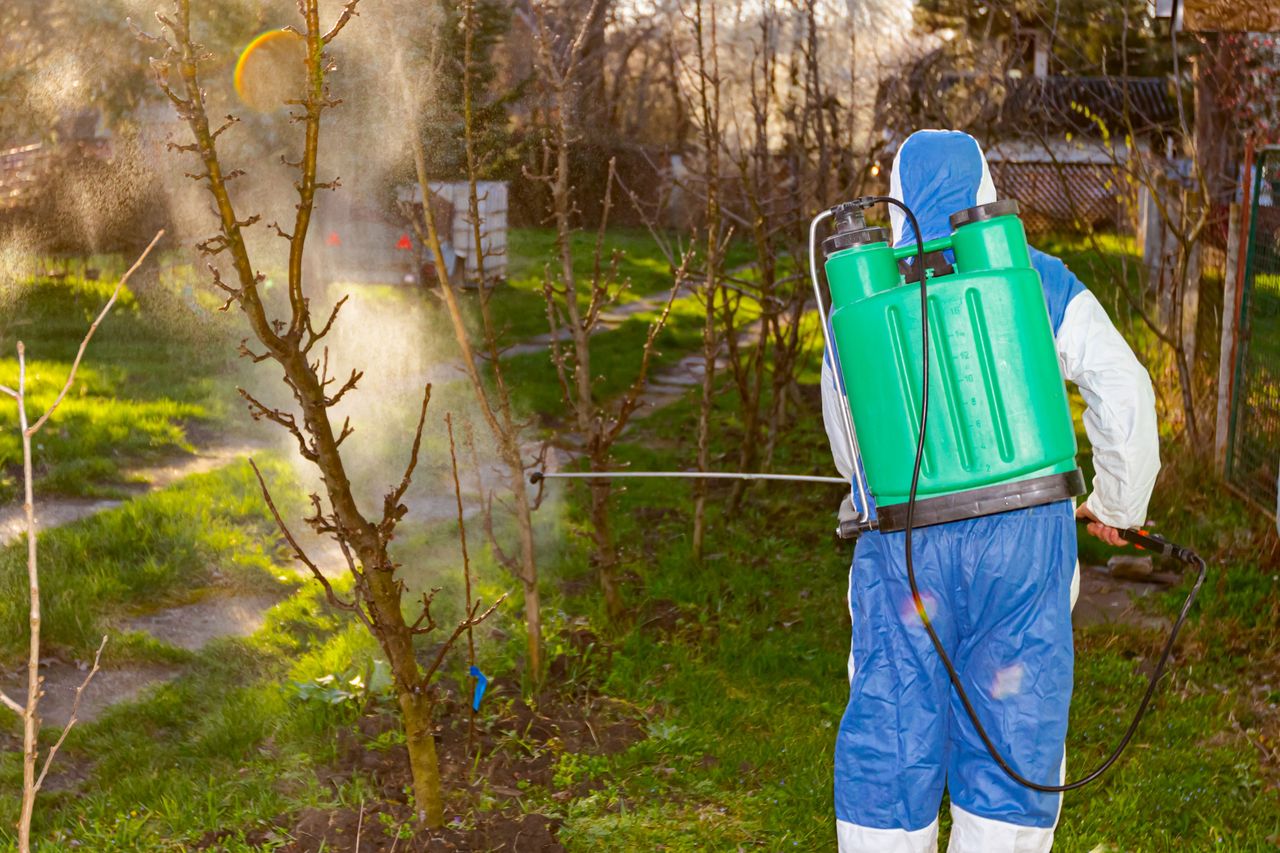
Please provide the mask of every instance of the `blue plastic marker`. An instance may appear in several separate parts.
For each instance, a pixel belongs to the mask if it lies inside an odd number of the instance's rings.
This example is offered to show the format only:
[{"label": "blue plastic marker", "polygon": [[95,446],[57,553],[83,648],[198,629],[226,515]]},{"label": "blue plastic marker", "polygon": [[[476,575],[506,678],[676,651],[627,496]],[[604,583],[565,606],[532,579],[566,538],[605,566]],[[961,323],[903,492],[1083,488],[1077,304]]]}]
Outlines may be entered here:
[{"label": "blue plastic marker", "polygon": [[474,711],[478,711],[489,680],[476,666],[472,665],[469,670],[469,674],[477,679],[474,691],[472,707]]}]

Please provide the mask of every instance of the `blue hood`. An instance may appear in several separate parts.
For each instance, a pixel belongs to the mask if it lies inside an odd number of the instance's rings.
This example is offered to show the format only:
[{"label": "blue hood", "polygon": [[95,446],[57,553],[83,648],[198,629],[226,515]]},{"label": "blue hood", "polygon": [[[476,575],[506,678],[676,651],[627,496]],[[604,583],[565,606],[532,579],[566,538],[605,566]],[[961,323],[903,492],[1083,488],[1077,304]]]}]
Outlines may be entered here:
[{"label": "blue hood", "polygon": [[[891,175],[890,195],[904,201],[915,213],[926,241],[947,236],[951,233],[949,215],[964,209],[997,200],[983,151],[974,138],[965,132],[945,130],[920,130],[907,137],[896,154]],[[915,240],[914,232],[899,209],[891,207],[894,243],[897,247]]]}]

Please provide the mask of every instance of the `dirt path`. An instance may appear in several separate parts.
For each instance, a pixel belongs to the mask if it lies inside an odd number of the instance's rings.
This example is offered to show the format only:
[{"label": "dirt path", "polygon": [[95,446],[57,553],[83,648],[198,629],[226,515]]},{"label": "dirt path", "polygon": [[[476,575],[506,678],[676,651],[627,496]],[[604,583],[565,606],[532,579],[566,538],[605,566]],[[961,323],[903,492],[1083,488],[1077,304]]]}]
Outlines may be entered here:
[{"label": "dirt path", "polygon": [[[166,487],[185,477],[215,470],[259,448],[245,444],[227,444],[202,448],[193,455],[186,455],[155,464],[124,469],[122,479],[128,481],[118,488],[131,498]],[[44,497],[36,493],[36,522],[38,531],[59,527],[119,506],[125,499],[65,498],[56,496]],[[25,519],[21,502],[0,506],[0,547],[5,547],[21,538],[25,527]]]},{"label": "dirt path", "polygon": [[[262,593],[228,594],[216,590],[200,601],[125,620],[115,626],[122,631],[140,631],[168,644],[189,651],[197,651],[219,637],[247,637],[263,626],[267,611],[281,600],[281,596]],[[113,704],[135,698],[146,688],[176,678],[183,670],[177,666],[127,664],[119,667],[110,664],[111,647],[108,643],[103,667],[84,693],[78,715],[80,720],[92,720]],[[42,660],[41,669],[45,693],[40,705],[41,715],[47,725],[63,727],[69,718],[77,689],[85,678],[89,661]],[[0,676],[0,687],[19,702],[26,702],[25,670],[20,667]]]},{"label": "dirt path", "polygon": [[1167,618],[1149,613],[1141,604],[1142,599],[1168,588],[1167,584],[1115,578],[1106,567],[1081,565],[1080,574],[1080,591],[1073,613],[1073,623],[1076,628],[1102,624],[1115,625],[1129,625],[1140,628],[1167,631],[1171,624]]}]

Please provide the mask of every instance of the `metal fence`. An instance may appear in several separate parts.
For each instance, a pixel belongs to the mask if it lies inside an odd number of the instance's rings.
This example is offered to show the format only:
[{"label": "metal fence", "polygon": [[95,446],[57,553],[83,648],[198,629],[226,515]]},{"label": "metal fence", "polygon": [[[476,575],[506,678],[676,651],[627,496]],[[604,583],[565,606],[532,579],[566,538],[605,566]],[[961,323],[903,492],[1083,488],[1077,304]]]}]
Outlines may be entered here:
[{"label": "metal fence", "polygon": [[1254,175],[1250,203],[1248,239],[1240,301],[1239,328],[1225,468],[1226,481],[1273,513],[1277,506],[1277,480],[1280,475],[1280,150],[1261,151]]}]

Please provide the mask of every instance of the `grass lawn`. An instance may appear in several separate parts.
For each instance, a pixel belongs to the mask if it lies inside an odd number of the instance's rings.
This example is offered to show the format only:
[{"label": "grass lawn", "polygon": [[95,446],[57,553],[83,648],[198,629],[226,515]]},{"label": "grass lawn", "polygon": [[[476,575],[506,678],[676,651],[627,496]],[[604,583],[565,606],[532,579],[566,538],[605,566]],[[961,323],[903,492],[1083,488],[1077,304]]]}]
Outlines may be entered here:
[{"label": "grass lawn", "polygon": [[[193,430],[212,429],[226,411],[235,390],[217,379],[232,349],[217,339],[219,324],[151,281],[140,298],[126,291],[95,334],[72,389],[55,418],[35,439],[38,492],[77,496],[114,494],[125,464],[192,449]],[[64,383],[74,355],[91,322],[109,296],[114,283],[70,277],[26,282],[9,295],[0,314],[0,384],[16,387],[18,368],[15,345],[24,340],[28,362],[29,414],[33,417],[50,404]],[[7,398],[0,400],[0,504],[15,498],[21,485],[21,448],[15,405]],[[135,282],[148,280],[144,272]]]},{"label": "grass lawn", "polygon": [[[498,288],[491,303],[495,324],[512,342],[547,333],[549,329],[543,288],[548,264],[558,281],[559,269],[554,230],[547,228],[515,228],[508,235],[508,279]],[[605,241],[602,263],[606,270],[617,252],[617,277],[629,284],[619,297],[620,304],[668,292],[672,281],[672,270],[666,259],[657,251],[647,230],[635,228],[609,229]],[[585,307],[589,301],[589,278],[594,266],[593,254],[597,234],[593,231],[578,231],[573,235],[574,269],[579,278],[580,304]],[[746,261],[751,250],[749,245],[738,239],[731,244],[726,261],[730,268]],[[468,294],[469,301],[477,301],[476,294]]]},{"label": "grass lawn", "polygon": [[[704,564],[689,558],[691,492],[688,484],[639,480],[616,492],[613,521],[625,562],[630,625],[608,625],[589,564],[584,488],[559,488],[539,511],[545,633],[553,665],[549,692],[596,695],[635,712],[644,736],[611,753],[569,747],[557,739],[511,736],[492,763],[516,753],[545,766],[548,782],[523,781],[514,793],[482,792],[482,804],[513,795],[520,808],[560,820],[559,838],[571,851],[831,850],[833,843],[831,768],[835,733],[847,696],[848,619],[845,597],[851,548],[830,536],[839,488],[757,483],[736,515],[724,512],[726,489],[715,488]],[[48,643],[60,653],[82,655],[116,616],[189,599],[212,585],[211,566],[247,588],[291,592],[252,638],[223,640],[183,657],[125,635],[112,638],[126,658],[181,660],[183,675],[73,732],[58,762],[79,778],[41,800],[35,828],[45,850],[187,850],[203,842],[229,851],[276,849],[308,808],[327,813],[388,797],[375,770],[336,773],[345,749],[385,699],[354,687],[346,699],[326,692],[368,671],[373,642],[348,616],[331,611],[310,582],[297,588],[282,566],[284,555],[249,475],[238,465],[180,483],[99,517],[44,535]],[[1268,850],[1280,839],[1279,767],[1260,758],[1280,732],[1280,666],[1277,655],[1280,588],[1274,556],[1259,556],[1264,524],[1177,453],[1169,453],[1152,511],[1165,533],[1213,558],[1213,570],[1162,691],[1125,758],[1101,783],[1066,796],[1056,851]],[[1076,681],[1068,746],[1071,773],[1094,765],[1121,735],[1138,698],[1159,632],[1099,625],[1077,632]],[[477,535],[472,552],[481,596],[515,592],[494,623],[477,633],[480,666],[495,683],[518,684],[522,674],[518,590]],[[460,596],[456,532],[447,524],[407,527],[395,544],[411,592],[439,585],[445,625]],[[690,466],[696,409],[691,397],[638,424],[617,453],[637,470]],[[831,473],[810,368],[799,409],[775,464],[780,471]],[[620,390],[647,322],[639,317],[598,341],[596,369],[604,394]],[[529,411],[556,411],[558,393],[544,355],[512,359],[508,373]],[[0,555],[0,579],[7,583],[0,646],[11,660],[23,642],[20,555],[12,548]],[[732,391],[718,396],[714,459],[733,460],[741,440]],[[682,303],[661,344],[666,362],[696,349],[698,316]],[[20,762],[12,749],[0,761],[0,810],[15,814]],[[108,357],[105,345],[94,367],[104,381],[136,364],[126,350]],[[296,516],[301,502],[282,464],[269,473]],[[482,729],[523,703],[508,697],[482,706]],[[1148,601],[1157,612],[1173,613],[1186,590],[1175,589]],[[638,270],[648,269],[641,237],[623,232]],[[375,757],[397,746],[394,731],[376,737],[365,754]],[[1081,549],[1089,560],[1105,561],[1111,550],[1092,544]],[[198,384],[172,400],[203,406]],[[464,659],[456,654],[446,668],[460,677]],[[594,637],[584,650],[568,638]]]}]

